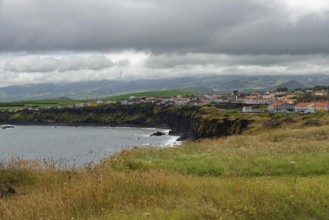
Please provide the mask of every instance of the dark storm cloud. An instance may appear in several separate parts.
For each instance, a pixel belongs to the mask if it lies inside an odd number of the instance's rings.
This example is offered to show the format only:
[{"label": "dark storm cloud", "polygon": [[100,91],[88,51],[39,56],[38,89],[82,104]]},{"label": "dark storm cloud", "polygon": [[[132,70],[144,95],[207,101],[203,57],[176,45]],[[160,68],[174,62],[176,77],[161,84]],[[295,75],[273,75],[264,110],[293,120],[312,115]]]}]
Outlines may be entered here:
[{"label": "dark storm cloud", "polygon": [[329,53],[329,16],[325,17],[318,17],[317,15],[313,14],[302,18],[296,25],[284,23],[284,20],[265,20],[245,25],[235,28],[219,37],[216,45],[221,48],[223,53],[231,53],[238,54],[242,53],[255,54],[304,54],[325,53]]},{"label": "dark storm cloud", "polygon": [[279,4],[270,3],[276,1],[254,0],[169,0],[165,1],[155,0],[58,0],[0,0],[0,51],[4,52],[13,51],[40,51],[69,50],[77,51],[86,50],[96,51],[101,50],[136,50],[149,51],[153,53],[216,53],[239,54],[296,54],[329,53],[329,19],[325,16],[320,18],[315,15],[305,17],[295,24],[289,23],[289,13]]}]

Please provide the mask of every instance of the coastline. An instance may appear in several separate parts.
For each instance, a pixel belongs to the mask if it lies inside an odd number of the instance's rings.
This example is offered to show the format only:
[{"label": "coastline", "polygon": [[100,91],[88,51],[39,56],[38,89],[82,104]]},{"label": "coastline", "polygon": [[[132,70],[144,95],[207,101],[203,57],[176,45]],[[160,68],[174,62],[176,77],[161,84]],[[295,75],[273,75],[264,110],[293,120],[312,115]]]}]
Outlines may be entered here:
[{"label": "coastline", "polygon": [[192,135],[187,133],[177,132],[176,132],[168,126],[164,125],[154,126],[145,126],[138,124],[114,124],[94,123],[69,123],[63,122],[59,123],[29,122],[19,122],[21,123],[0,124],[0,126],[4,125],[21,126],[53,126],[74,127],[101,127],[122,128],[136,128],[155,129],[168,130],[167,135],[172,136],[178,136],[180,137],[176,140],[182,142],[191,141],[192,139]]},{"label": "coastline", "polygon": [[[2,140],[1,147],[2,150],[0,155],[1,161],[11,161],[18,158],[28,161],[46,161],[50,160],[60,164],[60,167],[83,167],[90,162],[95,166],[101,161],[110,157],[119,152],[136,147],[140,148],[147,147],[163,148],[179,146],[182,142],[178,141],[179,136],[173,135],[169,135],[169,129],[130,127],[124,127],[118,126],[114,127],[106,126],[93,126],[89,125],[85,126],[53,125],[48,124],[38,125],[23,125],[15,125],[15,127],[7,131],[0,131],[0,135]],[[165,133],[159,137],[151,135],[157,132]]]},{"label": "coastline", "polygon": [[17,112],[5,112],[0,115],[0,123],[18,125],[40,125],[63,126],[97,126],[120,127],[138,127],[143,128],[152,127],[160,129],[170,129],[170,135],[178,135],[181,141],[196,140],[207,138],[214,138],[239,134],[246,130],[253,120],[247,117],[240,118],[241,114],[229,115],[215,107],[185,106],[176,106],[172,107],[168,106],[146,105],[139,105],[123,106],[119,105],[115,106],[103,106],[78,109],[71,108],[53,109],[40,109],[39,111],[25,110]]},{"label": "coastline", "polygon": [[[65,170],[59,169],[52,163],[43,164],[33,161],[16,161],[1,170],[2,183],[10,183],[4,189],[6,193],[11,186],[18,193],[0,199],[4,205],[0,207],[1,216],[6,219],[42,219],[46,218],[69,219],[145,219],[146,215],[156,219],[217,219],[225,214],[224,218],[271,219],[311,219],[325,219],[328,214],[328,169],[329,147],[327,139],[329,135],[329,127],[327,123],[322,126],[303,125],[304,120],[302,115],[296,123],[284,124],[278,128],[262,128],[253,130],[246,134],[218,139],[208,139],[186,144],[182,147],[151,148],[134,147],[130,150],[126,148],[102,161],[97,163]],[[328,115],[321,120],[328,123]]]}]

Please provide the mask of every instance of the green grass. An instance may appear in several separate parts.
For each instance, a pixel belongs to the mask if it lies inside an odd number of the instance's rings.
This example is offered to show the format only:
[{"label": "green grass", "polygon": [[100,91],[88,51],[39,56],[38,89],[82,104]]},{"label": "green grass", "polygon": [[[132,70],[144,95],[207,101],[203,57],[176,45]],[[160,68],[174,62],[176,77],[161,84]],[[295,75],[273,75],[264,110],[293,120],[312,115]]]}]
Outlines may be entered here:
[{"label": "green grass", "polygon": [[43,108],[59,106],[73,105],[75,104],[87,102],[86,100],[70,100],[72,99],[62,100],[51,99],[49,100],[35,100],[27,101],[7,102],[0,102],[0,109],[10,109],[17,108],[36,107]]},{"label": "green grass", "polygon": [[163,169],[184,174],[191,174],[199,176],[272,176],[295,175],[305,176],[314,175],[325,175],[329,174],[329,143],[325,142],[329,139],[329,126],[316,128],[312,127],[308,128],[284,129],[267,131],[257,135],[245,135],[228,137],[224,139],[212,140],[204,140],[200,142],[190,143],[178,148],[167,148],[163,149],[151,148],[147,149],[139,148],[130,151],[126,151],[113,157],[109,162],[115,168],[121,170],[127,169],[148,171],[154,169]]},{"label": "green grass", "polygon": [[168,90],[150,91],[142,92],[130,93],[112,97],[106,100],[118,101],[119,100],[124,100],[130,97],[130,96],[141,97],[143,96],[148,97],[170,97],[179,95],[188,96],[195,96],[198,94],[189,91],[183,90],[179,90],[173,89],[175,90]]}]

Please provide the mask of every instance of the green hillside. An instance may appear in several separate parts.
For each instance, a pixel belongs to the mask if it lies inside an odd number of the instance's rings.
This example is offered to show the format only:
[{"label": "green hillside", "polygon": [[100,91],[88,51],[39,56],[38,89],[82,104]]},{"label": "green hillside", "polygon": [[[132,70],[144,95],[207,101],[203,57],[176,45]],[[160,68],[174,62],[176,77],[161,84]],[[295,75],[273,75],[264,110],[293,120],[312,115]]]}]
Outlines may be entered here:
[{"label": "green hillside", "polygon": [[114,96],[110,98],[106,99],[107,100],[115,101],[119,100],[123,100],[128,98],[132,96],[139,97],[170,97],[179,95],[188,96],[195,96],[199,94],[185,90],[160,90],[158,91],[150,91],[131,93],[124,94],[122,95]]},{"label": "green hillside", "polygon": [[87,102],[86,100],[81,100],[61,99],[50,99],[48,100],[35,100],[27,101],[7,102],[0,102],[0,109],[7,109],[20,108],[33,107],[44,108],[58,106],[72,105],[80,103]]}]

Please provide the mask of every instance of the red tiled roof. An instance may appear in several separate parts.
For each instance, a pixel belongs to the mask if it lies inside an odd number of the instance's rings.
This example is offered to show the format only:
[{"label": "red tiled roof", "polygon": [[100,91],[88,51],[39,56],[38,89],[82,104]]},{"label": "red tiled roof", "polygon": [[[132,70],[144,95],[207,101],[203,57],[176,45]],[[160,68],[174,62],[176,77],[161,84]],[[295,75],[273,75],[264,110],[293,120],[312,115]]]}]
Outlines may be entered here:
[{"label": "red tiled roof", "polygon": [[313,102],[305,102],[303,103],[299,103],[294,106],[298,107],[306,107],[313,104]]},{"label": "red tiled roof", "polygon": [[316,103],[316,107],[326,107],[326,109],[329,105],[329,102],[327,101],[323,101],[325,102],[318,102]]},{"label": "red tiled roof", "polygon": [[278,107],[284,105],[285,103],[280,101],[276,101],[272,103],[268,106]]}]

